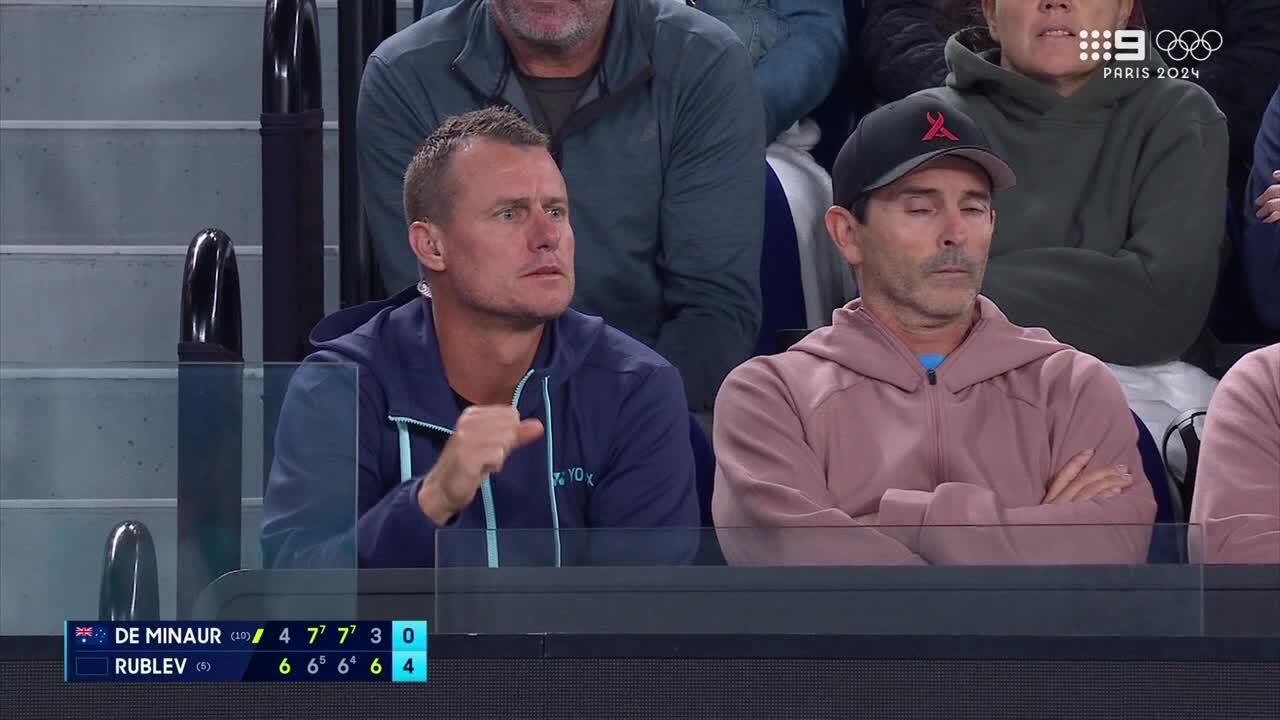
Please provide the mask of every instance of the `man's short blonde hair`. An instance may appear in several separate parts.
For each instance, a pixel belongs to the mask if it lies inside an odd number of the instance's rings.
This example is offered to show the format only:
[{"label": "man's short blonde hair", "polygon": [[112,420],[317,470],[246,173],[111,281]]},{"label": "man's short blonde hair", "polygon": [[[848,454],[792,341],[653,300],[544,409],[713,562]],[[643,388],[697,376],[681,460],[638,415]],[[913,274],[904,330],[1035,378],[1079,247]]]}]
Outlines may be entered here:
[{"label": "man's short blonde hair", "polygon": [[449,177],[450,161],[454,153],[474,139],[488,139],[520,147],[550,148],[549,138],[512,109],[504,107],[490,107],[449,117],[420,144],[405,173],[403,187],[403,203],[407,223],[423,220],[439,223],[449,222],[451,202],[455,189]]}]

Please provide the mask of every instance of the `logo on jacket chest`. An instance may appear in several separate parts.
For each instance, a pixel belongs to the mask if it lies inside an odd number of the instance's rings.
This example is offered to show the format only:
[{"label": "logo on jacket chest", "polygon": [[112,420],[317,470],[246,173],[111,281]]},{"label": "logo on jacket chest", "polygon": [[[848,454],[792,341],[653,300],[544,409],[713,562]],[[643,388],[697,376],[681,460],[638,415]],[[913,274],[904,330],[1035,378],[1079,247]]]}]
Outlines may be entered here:
[{"label": "logo on jacket chest", "polygon": [[570,466],[553,473],[553,480],[557,486],[564,486],[570,484],[585,484],[589,487],[594,487],[594,473],[588,471],[580,466]]}]

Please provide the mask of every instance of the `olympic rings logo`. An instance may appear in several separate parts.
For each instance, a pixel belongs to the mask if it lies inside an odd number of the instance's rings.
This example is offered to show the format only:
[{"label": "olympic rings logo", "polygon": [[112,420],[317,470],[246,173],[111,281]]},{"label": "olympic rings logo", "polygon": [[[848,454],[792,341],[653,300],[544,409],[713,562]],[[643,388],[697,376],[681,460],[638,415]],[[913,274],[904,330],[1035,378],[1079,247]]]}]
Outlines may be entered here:
[{"label": "olympic rings logo", "polygon": [[1224,38],[1218,30],[1208,30],[1202,35],[1194,30],[1184,30],[1179,32],[1166,29],[1157,32],[1153,44],[1172,61],[1180,62],[1189,58],[1199,61],[1204,61],[1223,46]]}]

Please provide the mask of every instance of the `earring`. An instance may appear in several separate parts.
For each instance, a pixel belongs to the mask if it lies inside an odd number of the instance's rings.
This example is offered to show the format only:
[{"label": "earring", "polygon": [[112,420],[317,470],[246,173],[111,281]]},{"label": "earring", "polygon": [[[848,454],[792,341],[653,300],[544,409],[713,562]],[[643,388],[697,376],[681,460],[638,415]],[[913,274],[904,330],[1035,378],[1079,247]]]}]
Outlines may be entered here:
[{"label": "earring", "polygon": [[419,294],[425,297],[430,297],[430,289],[428,284],[425,279],[420,279],[418,282],[416,287]]}]

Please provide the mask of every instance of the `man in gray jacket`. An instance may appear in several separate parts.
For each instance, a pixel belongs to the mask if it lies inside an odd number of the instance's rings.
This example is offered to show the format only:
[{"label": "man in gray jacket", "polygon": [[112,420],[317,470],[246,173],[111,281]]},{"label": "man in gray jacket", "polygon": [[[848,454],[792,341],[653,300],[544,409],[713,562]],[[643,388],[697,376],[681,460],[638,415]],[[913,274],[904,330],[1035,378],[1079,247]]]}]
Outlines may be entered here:
[{"label": "man in gray jacket", "polygon": [[724,375],[751,354],[760,322],[759,271],[764,205],[765,139],[763,107],[748,52],[728,27],[682,2],[667,0],[466,0],[429,15],[383,42],[368,60],[361,88],[358,113],[359,170],[377,259],[387,292],[397,292],[420,278],[409,246],[401,197],[404,171],[419,143],[449,116],[491,105],[509,105],[546,131],[570,192],[572,222],[578,239],[576,309],[597,316],[659,351],[682,372],[691,409],[709,411]]}]

